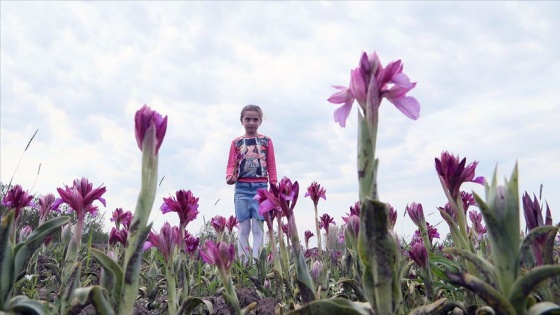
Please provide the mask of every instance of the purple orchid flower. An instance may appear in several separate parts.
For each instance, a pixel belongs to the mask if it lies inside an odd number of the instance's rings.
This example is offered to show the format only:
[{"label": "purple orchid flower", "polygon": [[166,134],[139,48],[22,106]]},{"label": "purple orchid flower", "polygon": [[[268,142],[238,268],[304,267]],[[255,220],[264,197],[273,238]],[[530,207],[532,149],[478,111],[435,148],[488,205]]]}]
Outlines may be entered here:
[{"label": "purple orchid flower", "polygon": [[22,209],[28,206],[36,206],[33,200],[33,196],[28,193],[27,191],[23,191],[22,187],[20,185],[16,185],[9,189],[6,195],[4,195],[0,204],[7,207],[15,210],[15,215],[14,217],[16,221],[19,217],[20,213]]},{"label": "purple orchid flower", "polygon": [[187,231],[185,231],[185,251],[190,254],[193,254],[197,249],[199,245],[200,241],[200,239],[199,238],[194,236]]},{"label": "purple orchid flower", "polygon": [[483,185],[485,181],[484,177],[480,176],[475,178],[475,172],[478,162],[476,161],[466,165],[466,157],[459,161],[459,157],[444,151],[439,159],[435,157],[435,164],[436,170],[444,187],[448,190],[451,197],[452,197],[455,202],[459,196],[461,185],[466,182],[474,182]]},{"label": "purple orchid flower", "polygon": [[120,229],[121,225],[127,229],[129,228],[133,218],[133,215],[131,211],[125,211],[121,208],[117,208],[112,212],[112,216],[110,219],[111,222],[114,222],[117,229]]},{"label": "purple orchid flower", "polygon": [[322,198],[326,201],[326,190],[319,184],[315,181],[308,187],[307,192],[304,197],[310,197],[314,204],[315,205],[319,204],[318,203],[320,198]]},{"label": "purple orchid flower", "polygon": [[413,241],[408,252],[408,253],[410,257],[416,264],[422,268],[426,268],[428,259],[428,253],[425,247],[421,238],[417,238],[413,240]]},{"label": "purple orchid flower", "polygon": [[406,206],[405,210],[409,215],[414,224],[419,227],[423,225],[425,221],[422,204],[417,204],[416,202],[412,202],[412,204]]},{"label": "purple orchid flower", "polygon": [[233,244],[229,244],[222,242],[218,242],[217,244],[210,240],[206,240],[205,244],[200,250],[200,254],[204,262],[217,266],[218,270],[224,275],[228,275],[233,265],[235,258],[235,249]]},{"label": "purple orchid flower", "polygon": [[119,229],[115,227],[113,227],[109,235],[109,245],[113,246],[119,243],[126,247],[127,244],[128,234],[128,230],[124,228],[123,229]]},{"label": "purple orchid flower", "polygon": [[189,222],[193,221],[197,216],[199,212],[198,209],[199,205],[198,204],[199,198],[194,197],[191,191],[180,190],[176,192],[176,197],[163,198],[164,203],[162,204],[160,208],[163,214],[170,212],[175,212],[179,215],[180,223],[179,227],[182,232]]},{"label": "purple orchid flower", "polygon": [[329,215],[328,213],[324,213],[320,218],[319,229],[324,228],[326,232],[328,239],[329,232],[329,228],[330,224],[336,225],[335,224],[334,218]]},{"label": "purple orchid flower", "polygon": [[416,83],[410,81],[407,75],[403,73],[403,67],[400,60],[389,63],[384,69],[376,53],[369,55],[363,51],[358,68],[351,71],[351,77],[350,84],[348,88],[341,86],[332,86],[339,91],[329,97],[328,101],[335,104],[344,104],[335,111],[334,116],[335,121],[339,123],[341,127],[344,127],[355,99],[362,109],[364,113],[371,112],[376,113],[380,105],[383,98],[385,98],[395,105],[400,111],[408,117],[415,120],[419,117],[420,107],[418,102],[415,98],[406,95],[408,91],[415,87]]},{"label": "purple orchid flower", "polygon": [[170,262],[173,258],[175,251],[178,247],[178,245],[182,243],[180,234],[178,226],[171,226],[167,221],[162,226],[159,234],[155,232],[151,231],[148,236],[148,241],[144,245],[144,250],[148,249],[152,247],[156,247],[162,255],[166,263]]},{"label": "purple orchid flower", "polygon": [[394,208],[390,203],[387,203],[387,205],[389,212],[388,218],[389,222],[389,229],[393,229],[396,223],[398,215],[397,211]]},{"label": "purple orchid flower", "polygon": [[45,195],[44,195],[39,198],[39,225],[43,224],[47,219],[52,209],[52,206],[55,201],[56,198],[55,198],[54,194],[50,193]]},{"label": "purple orchid flower", "polygon": [[106,191],[106,187],[100,186],[94,189],[92,184],[85,178],[74,180],[72,188],[65,184],[65,188],[56,188],[61,198],[56,199],[52,206],[52,209],[57,209],[62,203],[66,203],[70,208],[76,212],[78,221],[83,221],[87,212],[93,216],[97,215],[98,207],[93,205],[93,202],[97,200],[106,206],[106,201],[102,196]]},{"label": "purple orchid flower", "polygon": [[482,214],[477,212],[477,211],[473,210],[469,211],[469,219],[471,220],[472,224],[472,230],[476,233],[477,239],[477,241],[483,240],[482,239],[485,233],[486,234],[487,230],[485,226],[483,226],[482,221]]},{"label": "purple orchid flower", "polygon": [[218,234],[222,234],[225,231],[226,227],[226,222],[227,222],[226,218],[220,215],[217,215],[211,219],[211,224],[212,226]]},{"label": "purple orchid flower", "polygon": [[166,132],[167,124],[167,116],[164,117],[160,114],[152,109],[145,104],[141,109],[136,112],[135,119],[135,131],[137,143],[141,151],[143,151],[143,145],[144,139],[149,128],[151,127],[155,129],[155,138],[156,136],[155,151],[156,155],[158,154],[159,150],[164,138]]},{"label": "purple orchid flower", "polygon": [[233,229],[234,227],[238,227],[238,222],[235,216],[231,215],[230,216],[226,222],[226,228],[228,229],[228,233],[231,234],[233,233]]},{"label": "purple orchid flower", "polygon": [[[437,229],[429,223],[427,221],[426,223],[428,238],[431,245],[432,243],[434,238],[440,239],[440,235]],[[413,237],[417,238],[421,238],[421,234],[419,230],[416,230],[413,236]]]},{"label": "purple orchid flower", "polygon": [[306,230],[304,233],[306,249],[308,249],[309,248],[308,243],[309,243],[309,239],[315,235],[309,230]]},{"label": "purple orchid flower", "polygon": [[350,212],[345,214],[348,216],[342,218],[344,222],[347,222],[348,218],[352,215],[360,216],[360,202],[358,201],[356,201],[354,205],[349,208]]}]

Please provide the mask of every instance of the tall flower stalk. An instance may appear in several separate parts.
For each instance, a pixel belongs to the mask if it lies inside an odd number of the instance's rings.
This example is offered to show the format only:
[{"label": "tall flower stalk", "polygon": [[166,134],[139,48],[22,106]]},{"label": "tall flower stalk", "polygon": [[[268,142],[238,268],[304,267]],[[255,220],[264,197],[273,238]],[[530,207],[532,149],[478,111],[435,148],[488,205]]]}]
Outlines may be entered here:
[{"label": "tall flower stalk", "polygon": [[377,133],[379,121],[379,107],[384,97],[408,117],[415,120],[419,117],[420,106],[416,99],[406,95],[417,84],[410,81],[407,75],[403,73],[403,66],[400,60],[391,62],[384,68],[376,53],[369,55],[364,52],[361,56],[358,67],[351,71],[350,87],[334,86],[338,91],[329,98],[329,102],[343,105],[334,112],[334,120],[344,127],[351,110],[354,100],[358,102],[360,109],[358,113],[358,170],[359,196],[361,205],[360,222],[360,233],[358,243],[359,256],[363,263],[364,269],[362,280],[368,298],[376,314],[395,314],[401,298],[399,280],[397,275],[398,255],[396,240],[389,228],[389,210],[385,203],[379,201],[376,177],[377,173],[378,161],[375,155]]},{"label": "tall flower stalk", "polygon": [[141,186],[135,211],[131,225],[129,229],[128,244],[125,253],[124,265],[125,269],[123,290],[122,297],[117,301],[118,305],[118,314],[133,314],[134,304],[137,294],[141,261],[142,247],[151,227],[147,223],[155,198],[158,178],[158,153],[164,138],[167,127],[167,116],[163,117],[158,113],[145,105],[135,113],[135,131],[137,143],[142,153],[142,171]]},{"label": "tall flower stalk", "polygon": [[235,258],[235,249],[233,245],[222,242],[215,243],[211,240],[207,240],[200,252],[201,257],[205,262],[216,266],[225,288],[224,296],[234,314],[241,314],[239,302],[237,296],[230,274]]},{"label": "tall flower stalk", "polygon": [[435,167],[442,186],[449,203],[451,215],[447,216],[445,212],[440,212],[450,227],[451,233],[454,238],[455,243],[465,250],[473,251],[472,245],[469,241],[469,237],[467,229],[467,225],[465,204],[462,199],[461,188],[462,184],[469,182],[477,183],[483,185],[485,180],[483,176],[475,177],[475,172],[478,162],[473,162],[466,165],[466,158],[461,159],[457,156],[444,150],[439,158],[435,158]]},{"label": "tall flower stalk", "polygon": [[84,223],[86,214],[96,215],[98,208],[92,204],[98,199],[105,207],[106,203],[102,196],[106,192],[106,188],[102,186],[95,188],[87,179],[83,178],[74,180],[72,187],[65,185],[65,188],[57,188],[60,198],[55,200],[52,206],[53,209],[58,208],[62,203],[66,203],[76,214],[76,223],[73,229],[73,235],[66,251],[65,263],[63,269],[62,281],[63,281],[61,290],[62,294],[60,301],[60,312],[66,312],[66,306],[70,299],[75,288],[79,286],[80,272],[80,264],[78,261],[78,253],[80,249]]},{"label": "tall flower stalk", "polygon": [[[288,238],[290,239],[293,253],[292,257],[294,261],[296,269],[296,281],[299,288],[303,303],[307,304],[315,299],[315,287],[307,266],[301,244],[299,240],[294,214],[293,212],[299,195],[299,182],[292,182],[289,178],[285,177],[278,183],[278,186],[270,185],[270,192],[264,189],[260,189],[258,194],[259,206],[259,214],[262,215],[273,210],[279,211],[287,218],[288,230]],[[279,230],[282,230],[280,225]]]},{"label": "tall flower stalk", "polygon": [[[426,292],[426,295],[429,301],[434,302],[434,293],[432,284],[433,280],[430,268],[430,262],[428,254],[431,250],[432,247],[430,238],[428,232],[428,226],[423,211],[422,205],[414,202],[411,204],[406,206],[405,210],[409,215],[413,222],[419,229],[419,237],[417,240],[413,240],[412,249],[409,253],[414,260],[422,270],[424,274],[424,280]],[[416,257],[420,257],[422,259],[414,259]]]},{"label": "tall flower stalk", "polygon": [[159,234],[154,232],[150,232],[148,239],[144,246],[144,250],[154,246],[159,250],[163,257],[166,264],[166,270],[165,274],[167,282],[168,315],[174,315],[177,313],[176,284],[177,280],[176,278],[177,270],[175,270],[174,258],[177,256],[179,246],[185,242],[181,238],[178,226],[172,226],[167,222],[165,222],[161,229]]},{"label": "tall flower stalk", "polygon": [[315,223],[317,239],[317,244],[318,256],[320,260],[322,257],[322,248],[320,228],[320,223],[318,213],[318,203],[321,197],[326,201],[326,191],[321,185],[314,181],[307,189],[307,191],[304,197],[310,197],[313,203],[314,207],[315,219]]}]

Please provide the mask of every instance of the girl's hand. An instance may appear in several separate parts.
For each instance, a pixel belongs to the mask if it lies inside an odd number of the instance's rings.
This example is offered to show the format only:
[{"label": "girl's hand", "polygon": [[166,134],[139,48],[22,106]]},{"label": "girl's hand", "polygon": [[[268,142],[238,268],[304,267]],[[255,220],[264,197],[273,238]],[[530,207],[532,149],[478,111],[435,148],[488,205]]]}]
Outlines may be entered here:
[{"label": "girl's hand", "polygon": [[228,185],[232,185],[236,183],[237,179],[237,176],[234,175],[226,177],[226,182]]}]

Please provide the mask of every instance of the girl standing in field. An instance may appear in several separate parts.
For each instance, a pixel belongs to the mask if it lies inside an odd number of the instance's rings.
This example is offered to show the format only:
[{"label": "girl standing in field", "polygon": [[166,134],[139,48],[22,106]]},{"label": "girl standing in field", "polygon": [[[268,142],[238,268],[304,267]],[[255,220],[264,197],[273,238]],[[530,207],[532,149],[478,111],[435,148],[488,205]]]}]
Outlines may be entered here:
[{"label": "girl standing in field", "polygon": [[246,105],[241,111],[240,120],[245,130],[245,134],[234,139],[231,143],[226,171],[226,184],[235,185],[234,201],[236,218],[239,223],[239,235],[238,254],[243,263],[247,262],[249,257],[249,235],[252,231],[253,237],[252,258],[258,259],[263,240],[263,224],[264,218],[258,214],[258,202],[254,198],[260,188],[266,189],[268,184],[277,185],[277,176],[274,149],[272,139],[264,135],[258,133],[258,129],[262,122],[263,113],[260,107],[255,105]]}]

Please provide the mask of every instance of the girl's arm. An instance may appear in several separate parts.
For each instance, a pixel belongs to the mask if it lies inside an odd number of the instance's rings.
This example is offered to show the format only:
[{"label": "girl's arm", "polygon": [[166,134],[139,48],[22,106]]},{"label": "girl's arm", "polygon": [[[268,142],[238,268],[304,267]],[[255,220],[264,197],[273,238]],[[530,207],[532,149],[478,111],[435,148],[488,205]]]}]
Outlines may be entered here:
[{"label": "girl's arm", "polygon": [[277,181],[277,173],[274,146],[271,138],[268,142],[267,155],[267,161],[268,175],[270,184],[275,185],[276,185]]},{"label": "girl's arm", "polygon": [[234,184],[237,180],[237,173],[236,175],[237,167],[237,151],[233,141],[232,141],[229,152],[228,160],[226,170],[226,182],[229,186],[230,185]]}]

